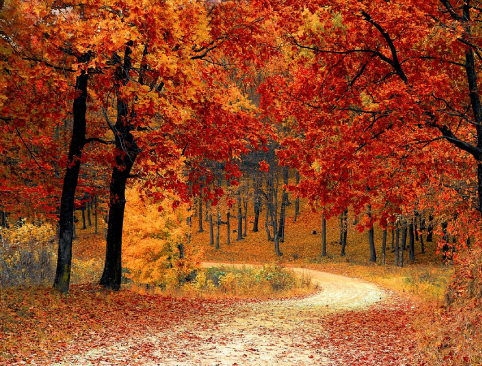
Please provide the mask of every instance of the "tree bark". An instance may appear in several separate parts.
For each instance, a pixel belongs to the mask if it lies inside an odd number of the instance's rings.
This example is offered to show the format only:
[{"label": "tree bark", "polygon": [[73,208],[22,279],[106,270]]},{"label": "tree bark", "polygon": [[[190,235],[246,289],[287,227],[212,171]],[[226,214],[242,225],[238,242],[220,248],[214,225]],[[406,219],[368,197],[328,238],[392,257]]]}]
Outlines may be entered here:
[{"label": "tree bark", "polygon": [[[115,290],[119,290],[121,285],[122,269],[122,236],[125,206],[126,202],[125,197],[125,192],[127,181],[136,158],[140,151],[132,134],[133,126],[128,122],[129,115],[127,102],[118,95],[117,104],[117,117],[114,130],[116,150],[115,165],[113,168],[110,185],[109,214],[107,232],[106,255],[103,274],[100,280],[100,285],[109,289]],[[134,44],[130,41],[126,47],[124,59],[124,65],[118,73],[118,77],[122,84],[127,85],[128,72],[131,67],[131,46]]]},{"label": "tree bark", "polygon": [[[372,225],[370,229],[369,230],[369,237],[370,257],[370,261],[372,262],[376,262],[376,251],[374,239],[374,233],[373,222]],[[371,206],[368,206],[368,213],[369,219],[371,222]]]},{"label": "tree bark", "polygon": [[326,230],[326,221],[325,214],[323,214],[322,217],[322,257],[326,257],[327,255],[327,249]]},{"label": "tree bark", "polygon": [[199,210],[198,214],[199,222],[199,233],[204,232],[203,225],[203,200],[201,195],[198,197],[199,201]]},{"label": "tree bark", "polygon": [[261,210],[261,203],[262,205],[261,197],[258,191],[260,189],[260,185],[257,180],[255,184],[254,201],[254,220],[252,232],[258,232],[259,230],[259,218]]},{"label": "tree bark", "polygon": [[348,210],[346,210],[342,213],[341,220],[341,256],[345,256],[346,254],[347,234],[347,220]]},{"label": "tree bark", "polygon": [[210,236],[210,245],[213,246],[214,246],[214,229],[212,217],[212,213],[209,214],[209,218]]},{"label": "tree bark", "polygon": [[384,228],[383,232],[382,243],[382,264],[385,265],[386,263],[386,251],[387,233],[387,228]]},{"label": "tree bark", "polygon": [[221,217],[221,213],[219,205],[217,207],[217,211],[216,230],[216,243],[215,248],[218,250],[220,247],[220,233]]},{"label": "tree bark", "polygon": [[242,232],[243,230],[243,223],[242,206],[241,193],[239,189],[238,190],[237,194],[238,198],[238,215],[237,219],[238,219],[237,239],[235,240],[239,241],[243,240]]},{"label": "tree bark", "polygon": [[82,151],[85,144],[86,126],[87,97],[88,73],[82,72],[76,79],[76,88],[81,93],[74,99],[73,108],[73,127],[69,150],[67,167],[63,182],[60,206],[59,223],[59,240],[56,272],[53,287],[62,293],[68,293],[70,284],[71,267],[72,257],[72,243],[74,232],[74,222],[73,222],[75,194],[79,176]]},{"label": "tree bark", "polygon": [[[298,197],[296,197],[295,202],[295,211],[294,222],[296,222],[298,215],[299,217],[300,209],[300,198]],[[296,184],[298,185],[300,181],[300,175],[298,169],[296,172]]]},{"label": "tree bark", "polygon": [[410,220],[409,229],[409,257],[412,262],[416,261],[415,260],[415,241],[414,228],[413,219]]},{"label": "tree bark", "polygon": [[282,198],[280,214],[279,225],[278,235],[280,242],[284,242],[285,240],[285,230],[286,224],[285,226],[286,214],[286,208],[288,204],[288,193],[286,187],[286,186],[289,182],[288,181],[288,167],[285,166],[283,169],[283,177],[284,185],[282,193]]},{"label": "tree bark", "polygon": [[400,235],[400,230],[399,223],[398,219],[396,223],[396,227],[395,232],[396,232],[395,245],[395,266],[399,266],[399,261]]},{"label": "tree bark", "polygon": [[407,222],[404,218],[402,226],[401,250],[400,257],[400,266],[403,267],[404,265],[404,252],[406,247],[407,231]]},{"label": "tree bark", "polygon": [[230,238],[230,230],[231,232],[230,219],[231,215],[229,211],[228,210],[227,215],[227,244],[229,244],[231,243]]},{"label": "tree bark", "polygon": [[94,196],[94,218],[95,230],[95,234],[98,234],[98,221],[97,204],[97,196]]},{"label": "tree bark", "polygon": [[91,209],[92,201],[89,195],[87,203],[87,212],[88,226],[90,227],[92,226],[91,215]]}]

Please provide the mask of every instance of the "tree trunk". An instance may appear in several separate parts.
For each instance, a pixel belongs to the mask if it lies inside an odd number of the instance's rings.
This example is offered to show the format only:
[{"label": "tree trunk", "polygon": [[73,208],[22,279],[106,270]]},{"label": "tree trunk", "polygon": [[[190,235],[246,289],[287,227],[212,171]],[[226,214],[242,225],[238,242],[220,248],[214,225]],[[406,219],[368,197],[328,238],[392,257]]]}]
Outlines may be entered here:
[{"label": "tree trunk", "polygon": [[56,272],[53,287],[62,293],[68,293],[70,282],[72,254],[72,243],[74,232],[74,224],[73,220],[74,210],[75,193],[78,182],[82,150],[85,144],[86,126],[87,96],[88,74],[82,72],[76,79],[76,89],[81,92],[75,99],[73,105],[73,125],[72,136],[69,149],[68,162],[63,182],[59,218],[59,240]]},{"label": "tree trunk", "polygon": [[288,193],[286,187],[286,186],[289,182],[288,181],[288,167],[284,167],[283,170],[283,177],[284,185],[282,193],[282,200],[280,213],[279,226],[278,235],[280,242],[284,242],[285,240],[285,228],[286,208],[288,204]]},{"label": "tree trunk", "polygon": [[[372,225],[370,229],[369,230],[369,237],[370,257],[370,261],[372,262],[376,262],[376,252],[374,238],[374,233],[373,222]],[[370,222],[372,221],[371,218],[371,206],[368,206],[368,214]]]},{"label": "tree trunk", "polygon": [[412,262],[412,264],[415,260],[415,245],[414,247],[415,241],[414,228],[413,219],[410,220],[409,229],[409,257]]},{"label": "tree trunk", "polygon": [[243,230],[243,221],[242,208],[241,193],[239,189],[238,190],[237,194],[238,196],[238,223],[237,228],[238,226],[237,233],[237,239],[235,240],[239,241],[243,240],[242,232]]},{"label": "tree trunk", "polygon": [[273,239],[271,235],[270,224],[271,210],[271,206],[269,203],[268,206],[266,210],[265,221],[265,229],[267,233],[267,240],[269,241],[273,241]]},{"label": "tree trunk", "polygon": [[231,243],[230,238],[230,230],[231,232],[230,223],[230,219],[231,215],[229,211],[227,213],[227,223],[226,221],[227,227],[227,244],[230,244]]},{"label": "tree trunk", "polygon": [[400,261],[399,261],[400,235],[400,229],[398,220],[397,219],[396,226],[396,230],[395,228],[396,233],[395,244],[395,265],[398,266]]},{"label": "tree trunk", "polygon": [[[122,269],[122,235],[124,219],[125,201],[125,192],[127,181],[136,158],[139,152],[139,149],[131,132],[134,129],[128,120],[128,106],[127,102],[118,96],[117,103],[117,119],[114,127],[115,133],[116,157],[115,159],[116,163],[113,168],[110,186],[109,215],[107,231],[106,254],[104,269],[100,282],[103,287],[114,290],[119,290],[121,285]],[[124,85],[127,85],[128,72],[131,67],[131,58],[130,58],[132,42],[130,41],[126,47],[122,76],[118,76]]]},{"label": "tree trunk", "polygon": [[402,226],[402,232],[401,245],[400,262],[400,266],[403,267],[404,265],[404,252],[406,247],[407,231],[407,221],[404,219]]},{"label": "tree trunk", "polygon": [[94,218],[95,230],[95,234],[98,234],[98,215],[97,208],[97,196],[94,196]]},{"label": "tree trunk", "polygon": [[[299,212],[300,206],[300,198],[298,197],[296,197],[295,202],[295,211],[294,222],[296,222],[297,218],[299,216],[300,210]],[[300,181],[300,176],[299,171],[296,171],[296,184],[298,185]]]},{"label": "tree trunk", "polygon": [[271,186],[272,188],[273,206],[271,211],[272,215],[271,219],[273,226],[274,241],[275,247],[275,251],[278,256],[282,256],[282,253],[280,249],[280,242],[278,232],[277,212],[278,206],[278,199],[277,192],[278,184],[276,184],[276,189],[274,186],[273,181]]},{"label": "tree trunk", "polygon": [[347,227],[348,229],[347,222],[347,218],[348,210],[346,210],[342,213],[341,220],[341,256],[345,256],[346,254],[347,234]]},{"label": "tree trunk", "polygon": [[258,232],[259,230],[259,219],[261,208],[262,200],[261,202],[261,197],[258,191],[260,189],[259,184],[258,182],[255,183],[254,204],[254,220],[252,232]]},{"label": "tree trunk", "polygon": [[386,263],[386,251],[387,233],[387,228],[384,228],[383,232],[382,243],[382,264],[385,265]]},{"label": "tree trunk", "polygon": [[92,226],[91,215],[91,209],[92,201],[89,195],[87,203],[87,212],[88,226],[90,227]]},{"label": "tree trunk", "polygon": [[217,211],[216,230],[216,243],[215,248],[218,249],[220,248],[220,233],[221,217],[221,213],[219,205],[218,204]]},{"label": "tree trunk", "polygon": [[83,225],[82,229],[86,229],[87,228],[86,223],[86,217],[85,212],[86,208],[85,205],[81,208],[82,214],[82,221]]},{"label": "tree trunk", "polygon": [[326,230],[326,221],[325,214],[323,214],[322,217],[322,257],[328,256],[327,255],[327,249]]},{"label": "tree trunk", "polygon": [[433,240],[433,216],[431,215],[429,215],[429,220],[427,230],[428,231],[427,234],[426,241],[428,242],[432,242]]},{"label": "tree trunk", "polygon": [[209,213],[209,217],[210,235],[210,245],[213,246],[214,246],[214,230],[212,217],[212,213]]},{"label": "tree trunk", "polygon": [[244,199],[243,197],[244,216],[243,214],[244,220],[244,228],[243,237],[246,237],[247,235],[247,217],[248,203],[247,199]]},{"label": "tree trunk", "polygon": [[199,210],[198,214],[199,226],[199,233],[204,232],[203,225],[203,200],[201,195],[198,197],[199,201]]}]

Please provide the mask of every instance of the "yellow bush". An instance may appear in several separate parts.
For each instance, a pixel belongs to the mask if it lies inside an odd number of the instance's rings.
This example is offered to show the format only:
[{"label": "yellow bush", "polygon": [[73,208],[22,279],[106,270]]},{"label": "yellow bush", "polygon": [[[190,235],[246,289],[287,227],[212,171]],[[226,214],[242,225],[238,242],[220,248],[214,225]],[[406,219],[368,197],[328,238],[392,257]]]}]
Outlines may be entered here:
[{"label": "yellow bush", "polygon": [[200,266],[200,251],[190,244],[190,228],[186,221],[189,216],[189,209],[188,205],[182,205],[174,210],[171,206],[176,197],[169,197],[162,202],[161,207],[153,202],[143,199],[135,189],[128,189],[127,194],[127,204],[123,236],[123,256],[126,269],[126,276],[136,282],[146,284],[164,287],[176,287],[191,279],[189,275]]}]

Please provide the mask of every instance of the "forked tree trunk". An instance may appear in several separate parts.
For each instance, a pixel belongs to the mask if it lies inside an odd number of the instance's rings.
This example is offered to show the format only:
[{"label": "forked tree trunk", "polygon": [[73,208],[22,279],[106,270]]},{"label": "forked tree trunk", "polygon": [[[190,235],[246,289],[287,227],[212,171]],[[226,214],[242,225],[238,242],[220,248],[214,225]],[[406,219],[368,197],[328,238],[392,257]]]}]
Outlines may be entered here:
[{"label": "forked tree trunk", "polygon": [[[116,164],[113,168],[110,186],[109,215],[107,231],[106,254],[104,269],[100,282],[103,287],[114,290],[119,290],[121,286],[122,270],[122,236],[124,219],[125,203],[126,205],[125,195],[126,185],[132,168],[139,151],[139,149],[131,132],[133,128],[129,122],[128,103],[118,96],[117,103],[117,119],[114,128],[115,142],[117,154],[115,160]],[[131,58],[130,58],[132,42],[129,42],[126,48],[122,73],[119,77],[123,84],[126,85],[128,72],[131,67]]]}]

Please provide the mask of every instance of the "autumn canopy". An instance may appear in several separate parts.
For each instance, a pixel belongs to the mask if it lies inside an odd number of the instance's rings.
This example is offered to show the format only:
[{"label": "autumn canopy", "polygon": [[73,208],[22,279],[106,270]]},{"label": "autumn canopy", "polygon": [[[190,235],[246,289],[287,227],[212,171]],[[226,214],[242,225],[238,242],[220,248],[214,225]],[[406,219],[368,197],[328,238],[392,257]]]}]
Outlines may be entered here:
[{"label": "autumn canopy", "polygon": [[[195,196],[215,207],[222,196],[243,181],[241,165],[255,166],[252,174],[271,174],[274,168],[284,167],[282,207],[288,204],[288,190],[306,199],[329,218],[351,210],[361,228],[393,228],[400,216],[430,216],[443,223],[460,251],[469,244],[480,247],[482,202],[482,105],[478,89],[482,48],[480,21],[482,10],[478,1],[361,1],[339,0],[278,1],[264,0],[242,1],[173,0],[155,1],[80,1],[63,2],[6,0],[1,2],[0,19],[0,210],[11,217],[32,217],[58,222],[58,255],[54,288],[67,293],[70,281],[74,211],[93,197],[104,197],[107,247],[101,285],[118,290],[121,282],[123,228],[127,187],[134,187],[144,199],[162,206],[167,198],[175,206],[193,204]],[[274,220],[275,249],[280,256],[279,241],[285,222]],[[233,190],[227,204],[237,203]],[[287,173],[297,172],[296,183]]]}]

